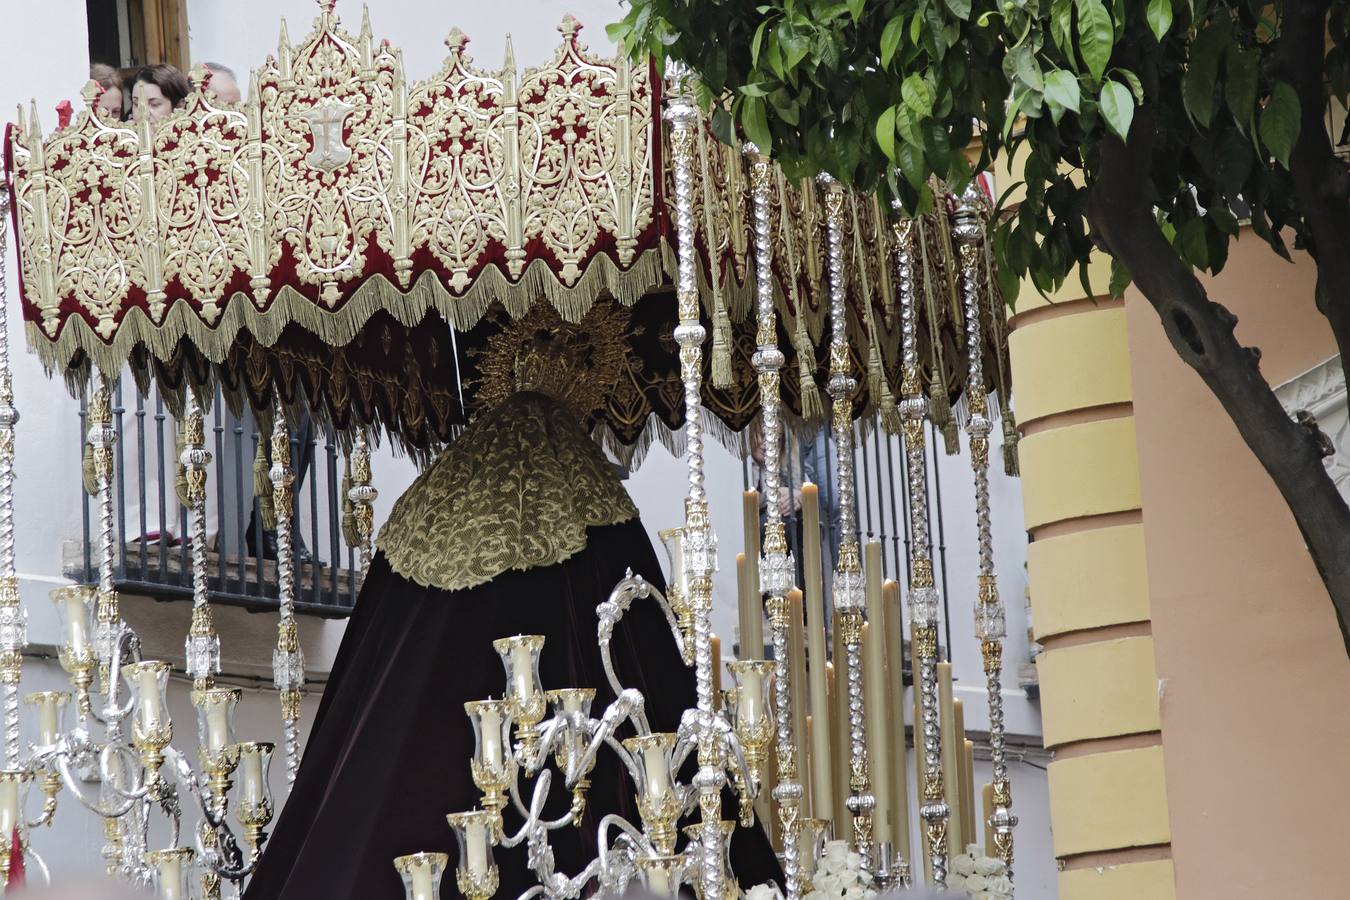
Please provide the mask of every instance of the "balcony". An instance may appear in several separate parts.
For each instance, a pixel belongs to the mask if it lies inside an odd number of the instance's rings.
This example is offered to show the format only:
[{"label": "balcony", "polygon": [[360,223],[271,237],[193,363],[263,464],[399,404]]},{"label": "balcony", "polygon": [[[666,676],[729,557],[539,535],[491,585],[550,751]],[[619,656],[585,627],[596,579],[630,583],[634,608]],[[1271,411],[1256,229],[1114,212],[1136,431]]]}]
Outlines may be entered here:
[{"label": "balcony", "polygon": [[[117,383],[113,396],[113,424],[119,436],[114,455],[114,534],[119,537],[114,552],[114,585],[119,592],[167,601],[192,599],[191,552],[187,509],[179,501],[174,486],[176,475],[175,424],[156,388],[144,397],[127,383]],[[207,447],[213,457],[209,470],[207,514],[208,595],[211,603],[242,607],[257,612],[278,610],[277,563],[252,551],[267,544],[254,487],[254,462],[260,438],[251,417],[240,421],[229,414],[218,394],[206,415]],[[292,435],[292,463],[297,469],[308,454],[308,470],[296,484],[293,533],[308,552],[297,559],[294,572],[296,613],[328,618],[348,617],[358,592],[356,551],[344,541],[341,524],[342,477],[338,449],[331,434]],[[82,540],[67,542],[63,555],[64,575],[79,582],[97,581],[99,548],[97,499],[86,493],[83,498]],[[87,417],[82,403],[80,413],[82,425]]]}]

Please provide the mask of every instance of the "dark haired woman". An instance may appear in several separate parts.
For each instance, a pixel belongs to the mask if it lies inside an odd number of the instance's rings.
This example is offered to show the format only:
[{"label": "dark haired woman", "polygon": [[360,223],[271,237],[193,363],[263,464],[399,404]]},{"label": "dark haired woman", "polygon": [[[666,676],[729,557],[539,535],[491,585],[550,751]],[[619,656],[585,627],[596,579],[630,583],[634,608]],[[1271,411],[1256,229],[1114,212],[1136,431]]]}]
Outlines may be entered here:
[{"label": "dark haired woman", "polygon": [[190,82],[177,68],[166,64],[156,64],[143,67],[135,75],[132,82],[132,120],[137,121],[143,105],[151,126],[180,105],[192,89]]}]

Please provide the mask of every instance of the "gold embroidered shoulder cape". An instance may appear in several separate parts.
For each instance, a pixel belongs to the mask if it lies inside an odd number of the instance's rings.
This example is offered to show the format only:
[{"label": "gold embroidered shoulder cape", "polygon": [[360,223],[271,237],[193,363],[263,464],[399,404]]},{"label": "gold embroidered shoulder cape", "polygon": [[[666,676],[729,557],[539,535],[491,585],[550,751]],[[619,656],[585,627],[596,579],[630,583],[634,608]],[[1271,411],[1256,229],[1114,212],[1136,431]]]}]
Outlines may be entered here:
[{"label": "gold embroidered shoulder cape", "polygon": [[585,548],[588,526],[618,524],[639,515],[610,463],[565,407],[545,395],[522,391],[481,416],[399,498],[377,541],[395,573],[426,587],[457,591],[486,583],[504,571],[555,565]]}]

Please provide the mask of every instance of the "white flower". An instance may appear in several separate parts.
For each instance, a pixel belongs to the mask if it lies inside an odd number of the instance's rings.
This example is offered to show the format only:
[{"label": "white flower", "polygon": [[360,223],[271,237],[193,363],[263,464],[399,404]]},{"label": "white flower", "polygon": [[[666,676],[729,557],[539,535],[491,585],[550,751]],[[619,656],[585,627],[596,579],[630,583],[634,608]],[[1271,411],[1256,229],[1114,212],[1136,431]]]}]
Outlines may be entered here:
[{"label": "white flower", "polygon": [[860,872],[862,869],[862,858],[860,854],[856,852],[849,852],[846,861],[847,869],[851,872]]},{"label": "white flower", "polygon": [[965,854],[973,858],[978,859],[983,855],[981,846],[977,844],[972,843],[965,846]]},{"label": "white flower", "polygon": [[1001,900],[998,896],[987,891],[981,891],[972,895],[972,900]]},{"label": "white flower", "polygon": [[816,890],[812,890],[804,895],[803,900],[827,900],[824,894]]},{"label": "white flower", "polygon": [[969,876],[975,872],[975,866],[974,859],[970,856],[966,854],[961,854],[952,858],[951,863],[951,869],[956,873],[965,876]]},{"label": "white flower", "polygon": [[1013,892],[1013,882],[1004,874],[1000,874],[989,879],[987,890],[996,897],[1011,897]]},{"label": "white flower", "polygon": [[838,897],[843,893],[844,887],[842,880],[836,875],[829,872],[818,870],[812,879],[812,883],[815,889],[830,898]]},{"label": "white flower", "polygon": [[974,894],[979,892],[986,891],[989,883],[987,877],[976,874],[972,874],[966,877],[966,883],[965,887],[968,893]]},{"label": "white flower", "polygon": [[847,841],[838,840],[828,842],[824,849],[823,860],[829,867],[842,867],[847,863],[850,853]]},{"label": "white flower", "polygon": [[746,892],[746,900],[777,900],[781,896],[776,886],[767,883],[753,886]]},{"label": "white flower", "polygon": [[1005,864],[999,859],[987,857],[980,857],[975,860],[974,867],[974,871],[978,874],[988,877],[1002,875],[1006,870]]},{"label": "white flower", "polygon": [[957,873],[953,873],[948,876],[946,884],[949,890],[954,891],[965,891],[966,880],[965,876]]}]

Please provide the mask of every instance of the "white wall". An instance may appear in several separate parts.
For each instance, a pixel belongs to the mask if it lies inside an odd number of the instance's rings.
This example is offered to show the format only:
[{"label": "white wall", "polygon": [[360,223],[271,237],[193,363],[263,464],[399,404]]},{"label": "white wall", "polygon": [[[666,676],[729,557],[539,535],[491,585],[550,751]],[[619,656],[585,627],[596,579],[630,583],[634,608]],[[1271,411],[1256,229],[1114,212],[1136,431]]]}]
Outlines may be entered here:
[{"label": "white wall", "polygon": [[[56,631],[46,592],[60,582],[61,544],[81,537],[78,409],[60,383],[49,380],[34,357],[24,352],[16,278],[11,274],[6,314],[12,339],[14,378],[23,419],[19,426],[16,501],[19,564],[35,653],[56,644]],[[522,0],[441,8],[415,0],[381,0],[371,12],[376,39],[388,38],[403,49],[409,75],[422,78],[438,69],[446,52],[441,40],[455,24],[471,36],[471,52],[486,69],[500,66],[507,29],[512,32],[518,65],[524,69],[549,57],[558,45],[557,22],[569,10],[587,26],[582,36],[595,48],[610,52],[603,26],[624,12],[613,0],[572,0],[567,4]],[[52,130],[56,102],[76,98],[87,74],[84,5],[73,0],[30,4],[0,32],[0,111],[36,96],[45,129]],[[313,0],[189,0],[192,59],[218,61],[244,73],[275,51],[278,19],[287,16],[293,41],[308,31],[315,7]],[[983,682],[971,629],[971,605],[974,599],[973,510],[967,456],[940,460],[946,530],[948,583],[958,692],[967,699],[969,725],[980,729]],[[1017,482],[994,475],[994,527],[1001,590],[1010,612],[1005,690],[1011,731],[1039,735],[1039,716],[1015,688],[1016,663],[1025,657],[1023,605],[1025,547]],[[741,462],[714,441],[706,449],[714,526],[721,539],[723,566],[715,581],[715,627],[730,647],[736,616],[734,556],[741,548]],[[1055,896],[1043,773],[1031,765],[1013,765],[1014,788],[1023,823],[1019,833],[1019,872],[1023,898]],[[682,520],[685,466],[657,443],[628,485],[652,534]],[[102,838],[98,822],[64,794],[55,826],[32,839],[61,877],[94,868]],[[222,610],[217,616],[231,676],[266,676],[275,619]],[[180,659],[188,606],[128,599],[127,614],[145,637],[148,654]],[[268,691],[250,690],[238,716],[240,735],[281,742],[276,696]],[[416,474],[412,465],[381,447],[374,462],[378,521],[383,521],[396,498]],[[321,679],[342,632],[342,624],[305,620],[303,641],[316,678]],[[26,660],[23,691],[61,687],[65,676],[52,661],[34,657]],[[192,720],[184,685],[177,680],[172,688],[176,722],[189,734]],[[353,33],[359,28],[359,5],[343,0],[337,6]],[[306,722],[317,702],[313,693],[305,701]],[[281,797],[280,763],[274,769],[274,788]]]}]

